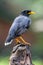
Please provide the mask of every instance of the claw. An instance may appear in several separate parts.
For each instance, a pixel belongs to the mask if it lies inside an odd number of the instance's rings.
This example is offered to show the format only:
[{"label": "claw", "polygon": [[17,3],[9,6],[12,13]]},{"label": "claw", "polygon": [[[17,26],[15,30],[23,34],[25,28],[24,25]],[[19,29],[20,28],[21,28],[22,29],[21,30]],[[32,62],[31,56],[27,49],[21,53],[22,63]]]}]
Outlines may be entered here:
[{"label": "claw", "polygon": [[27,42],[24,44],[31,46],[31,44]]}]

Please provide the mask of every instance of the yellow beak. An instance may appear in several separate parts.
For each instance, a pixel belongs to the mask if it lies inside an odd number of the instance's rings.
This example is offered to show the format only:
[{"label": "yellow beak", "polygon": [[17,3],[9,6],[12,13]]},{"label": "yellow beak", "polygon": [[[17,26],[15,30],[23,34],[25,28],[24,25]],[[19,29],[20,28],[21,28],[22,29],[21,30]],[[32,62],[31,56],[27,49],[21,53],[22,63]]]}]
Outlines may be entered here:
[{"label": "yellow beak", "polygon": [[36,14],[36,12],[32,12],[34,11],[27,13],[29,14]]}]

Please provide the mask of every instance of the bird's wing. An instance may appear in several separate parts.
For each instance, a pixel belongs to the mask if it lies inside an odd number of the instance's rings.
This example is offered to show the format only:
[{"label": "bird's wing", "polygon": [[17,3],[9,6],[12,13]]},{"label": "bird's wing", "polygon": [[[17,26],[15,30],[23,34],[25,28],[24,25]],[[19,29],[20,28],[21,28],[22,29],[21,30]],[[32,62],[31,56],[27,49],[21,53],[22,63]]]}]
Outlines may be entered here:
[{"label": "bird's wing", "polygon": [[27,30],[30,26],[31,21],[30,18],[29,18],[25,16],[20,16],[20,18],[18,22],[19,23],[19,27],[17,33],[18,31],[18,35],[21,34],[23,34],[26,30],[27,32]]},{"label": "bird's wing", "polygon": [[18,23],[13,22],[13,23],[10,28],[8,34],[8,35],[5,41],[5,46],[11,44],[12,41],[15,36],[15,34],[18,28]]}]

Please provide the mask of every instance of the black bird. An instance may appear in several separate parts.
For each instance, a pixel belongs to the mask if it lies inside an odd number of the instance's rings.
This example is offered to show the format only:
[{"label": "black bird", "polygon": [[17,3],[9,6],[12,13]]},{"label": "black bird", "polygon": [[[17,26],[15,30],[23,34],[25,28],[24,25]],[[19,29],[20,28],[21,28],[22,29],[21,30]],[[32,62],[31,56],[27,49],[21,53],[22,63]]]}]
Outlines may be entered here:
[{"label": "black bird", "polygon": [[[23,33],[27,31],[31,24],[31,19],[28,17],[32,14],[35,14],[35,12],[33,12],[30,10],[25,10],[21,12],[19,16],[14,19],[14,21],[9,30],[8,35],[5,42],[5,46],[11,44],[11,43],[13,40],[14,38],[18,44],[19,43],[22,41],[24,45],[25,44],[31,45],[31,44],[25,41],[21,36]],[[21,41],[20,42],[20,40],[21,40]]]}]

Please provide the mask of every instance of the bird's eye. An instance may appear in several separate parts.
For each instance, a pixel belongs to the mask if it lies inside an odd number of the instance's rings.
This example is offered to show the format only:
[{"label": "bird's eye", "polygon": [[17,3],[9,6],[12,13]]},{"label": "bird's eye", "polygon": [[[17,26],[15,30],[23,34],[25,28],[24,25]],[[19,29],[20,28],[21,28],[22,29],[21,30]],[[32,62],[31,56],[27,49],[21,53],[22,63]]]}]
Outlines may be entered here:
[{"label": "bird's eye", "polygon": [[28,11],[27,12],[28,14]]},{"label": "bird's eye", "polygon": [[28,14],[29,14],[28,10],[27,13]]}]

